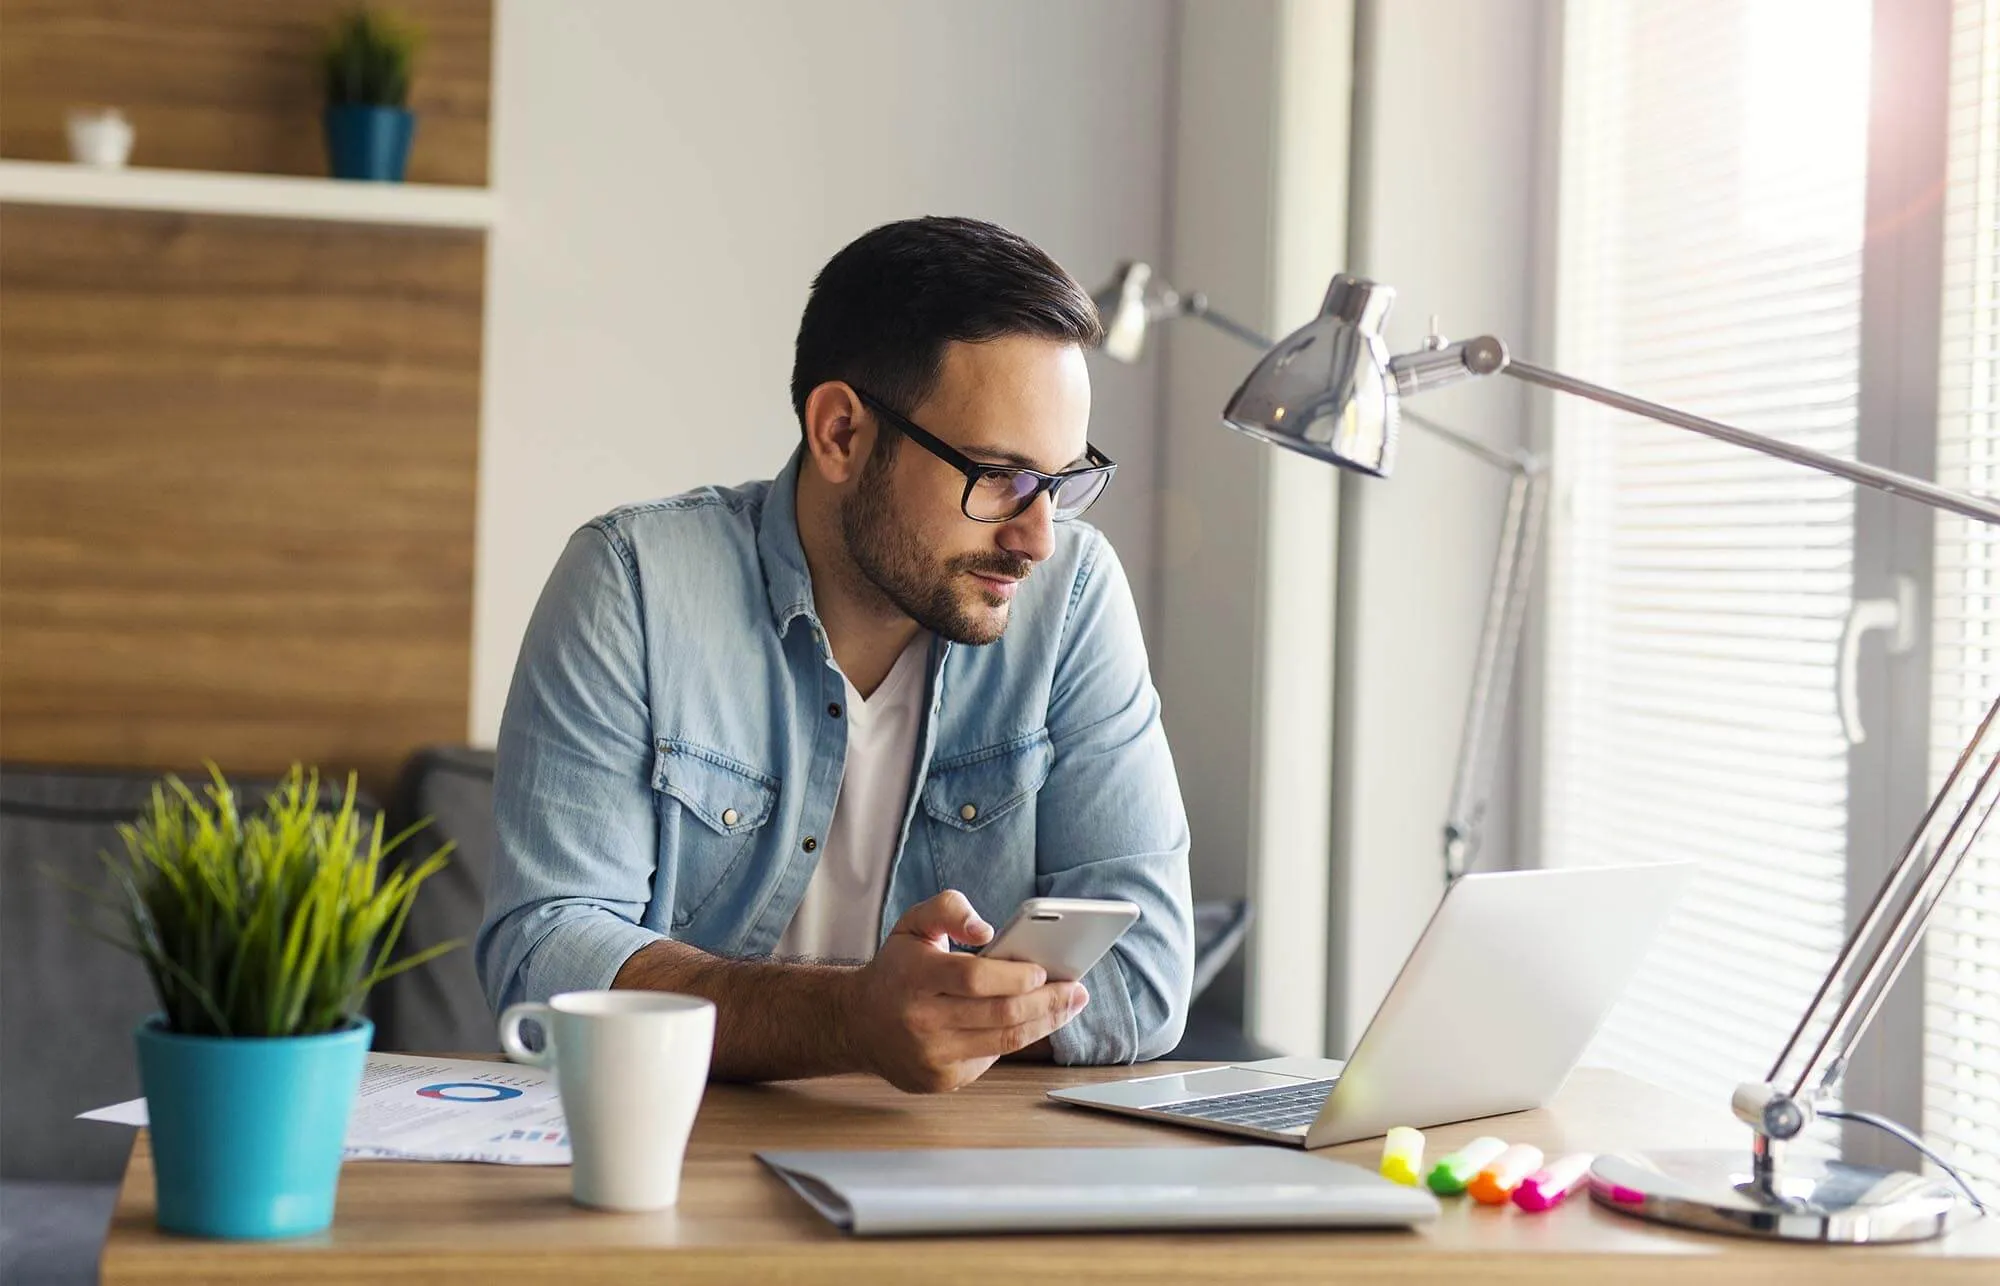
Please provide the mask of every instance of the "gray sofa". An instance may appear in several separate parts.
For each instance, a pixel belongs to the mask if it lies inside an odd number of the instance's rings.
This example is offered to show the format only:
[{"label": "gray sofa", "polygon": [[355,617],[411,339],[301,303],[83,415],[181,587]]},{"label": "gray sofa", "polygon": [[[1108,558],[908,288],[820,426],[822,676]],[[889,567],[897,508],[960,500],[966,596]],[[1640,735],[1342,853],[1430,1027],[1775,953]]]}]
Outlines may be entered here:
[{"label": "gray sofa", "polygon": [[455,845],[445,867],[425,882],[405,927],[405,943],[411,950],[454,939],[467,944],[421,968],[403,973],[377,989],[371,998],[371,1016],[377,1027],[374,1049],[401,1052],[498,1052],[496,1025],[477,976],[470,946],[483,914],[485,891],[495,846],[492,814],[493,752],[454,745],[421,750],[406,763],[389,801],[390,823],[399,830],[426,818],[430,824],[407,841],[395,857],[404,864],[421,861],[448,841]]}]

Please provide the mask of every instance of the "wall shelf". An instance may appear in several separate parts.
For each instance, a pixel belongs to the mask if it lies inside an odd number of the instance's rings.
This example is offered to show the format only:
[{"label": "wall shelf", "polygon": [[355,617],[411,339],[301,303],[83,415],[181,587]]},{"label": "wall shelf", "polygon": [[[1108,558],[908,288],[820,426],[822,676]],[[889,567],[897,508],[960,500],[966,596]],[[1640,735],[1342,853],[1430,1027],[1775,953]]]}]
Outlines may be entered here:
[{"label": "wall shelf", "polygon": [[139,168],[100,170],[73,164],[0,159],[0,202],[396,225],[485,229],[494,225],[498,203],[490,189],[436,185],[368,182],[292,176]]}]

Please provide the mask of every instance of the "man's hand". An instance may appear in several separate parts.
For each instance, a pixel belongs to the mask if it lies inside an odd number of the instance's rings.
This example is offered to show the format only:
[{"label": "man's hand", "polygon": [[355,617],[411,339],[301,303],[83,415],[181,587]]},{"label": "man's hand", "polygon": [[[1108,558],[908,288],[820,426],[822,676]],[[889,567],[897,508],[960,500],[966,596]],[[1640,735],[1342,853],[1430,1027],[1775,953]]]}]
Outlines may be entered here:
[{"label": "man's hand", "polygon": [[1000,1057],[1029,1047],[1061,1027],[1083,1009],[1089,997],[1080,983],[1048,982],[1041,966],[950,952],[949,942],[983,947],[994,935],[961,893],[950,889],[908,910],[870,963],[848,976],[844,1018],[857,1062],[909,1093],[953,1090],[978,1078]]}]

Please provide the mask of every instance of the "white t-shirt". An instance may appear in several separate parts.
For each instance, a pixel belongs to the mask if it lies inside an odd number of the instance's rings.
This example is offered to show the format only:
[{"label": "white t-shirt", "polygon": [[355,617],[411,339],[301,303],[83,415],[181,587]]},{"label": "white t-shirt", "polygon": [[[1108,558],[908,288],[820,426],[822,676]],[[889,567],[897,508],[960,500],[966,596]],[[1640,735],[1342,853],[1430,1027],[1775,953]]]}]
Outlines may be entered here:
[{"label": "white t-shirt", "polygon": [[850,682],[846,684],[847,747],[842,779],[832,819],[819,850],[818,863],[799,907],[774,950],[776,955],[866,961],[876,952],[890,869],[908,802],[925,694],[925,677],[930,635],[920,631],[873,694],[864,701]]}]

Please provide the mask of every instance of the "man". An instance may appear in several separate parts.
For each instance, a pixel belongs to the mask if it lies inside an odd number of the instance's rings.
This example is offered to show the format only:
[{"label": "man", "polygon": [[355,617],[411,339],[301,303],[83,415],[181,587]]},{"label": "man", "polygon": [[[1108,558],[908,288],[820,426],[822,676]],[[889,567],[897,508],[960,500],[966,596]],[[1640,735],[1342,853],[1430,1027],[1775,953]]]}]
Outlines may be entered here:
[{"label": "man", "polygon": [[[817,277],[800,325],[791,390],[803,444],[777,479],[622,508],[580,529],[554,569],[524,639],[500,734],[496,783],[497,866],[475,951],[488,998],[497,1007],[570,989],[651,988],[705,996],[718,1005],[714,1074],[752,1080],[868,1070],[909,1091],[952,1090],[1012,1054],[1090,1064],[1157,1057],[1178,1042],[1189,997],[1192,945],[1185,817],[1126,580],[1108,542],[1076,518],[1108,483],[1114,465],[1085,441],[1091,400],[1083,352],[1101,336],[1090,297],[1039,248],[989,223],[929,217],[876,228],[840,251]],[[1117,897],[1138,903],[1142,917],[1080,984],[1048,981],[1040,967],[951,950],[989,942],[993,923],[1030,896]]]}]

